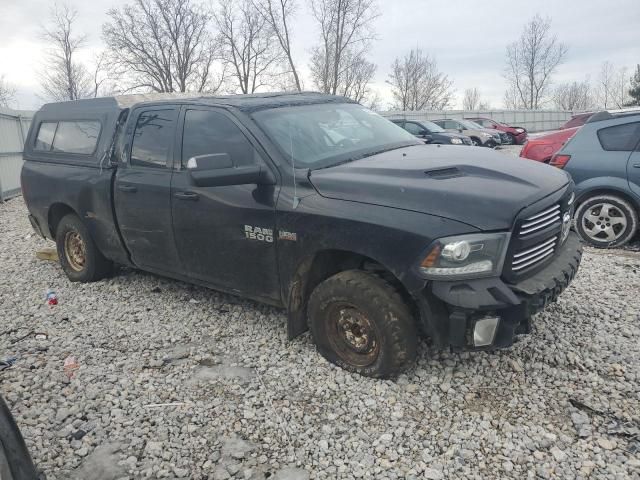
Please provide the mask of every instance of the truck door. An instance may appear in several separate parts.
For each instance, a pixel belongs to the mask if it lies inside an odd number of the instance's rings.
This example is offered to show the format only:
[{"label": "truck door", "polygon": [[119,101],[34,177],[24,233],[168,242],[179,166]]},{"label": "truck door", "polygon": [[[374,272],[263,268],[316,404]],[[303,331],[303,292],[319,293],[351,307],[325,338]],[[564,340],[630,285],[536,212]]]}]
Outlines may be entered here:
[{"label": "truck door", "polygon": [[114,198],[117,219],[121,233],[134,263],[138,266],[166,272],[179,272],[181,266],[175,246],[171,218],[171,198],[170,193],[174,140],[179,109],[172,106],[142,108],[133,112],[125,133],[127,140],[116,176]]},{"label": "truck door", "polygon": [[[277,189],[273,172],[249,137],[245,129],[221,108],[183,107],[178,129],[183,133],[171,186],[171,196],[174,233],[178,252],[187,275],[217,285],[223,289],[266,299],[280,299],[275,247],[275,205]],[[208,186],[202,186],[203,182],[194,178],[201,174],[220,177]]]}]

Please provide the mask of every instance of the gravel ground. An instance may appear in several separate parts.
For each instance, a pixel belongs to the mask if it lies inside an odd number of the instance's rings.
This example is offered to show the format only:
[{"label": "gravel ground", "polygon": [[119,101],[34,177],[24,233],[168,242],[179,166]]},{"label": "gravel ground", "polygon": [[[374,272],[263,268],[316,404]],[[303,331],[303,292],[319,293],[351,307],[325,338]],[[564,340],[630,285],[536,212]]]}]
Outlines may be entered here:
[{"label": "gravel ground", "polygon": [[[417,366],[394,381],[373,380],[345,373],[317,355],[308,335],[287,342],[284,311],[132,270],[121,270],[115,277],[95,284],[71,284],[56,263],[36,260],[35,249],[49,244],[33,235],[20,197],[0,205],[0,299],[0,357],[18,356],[15,366],[0,373],[1,390],[15,415],[37,464],[52,479],[192,478],[196,479],[415,478],[583,478],[640,479],[640,254],[627,251],[586,251],[579,276],[558,302],[536,317],[534,331],[508,351],[456,354],[421,349]],[[75,355],[80,366],[69,381],[62,370],[66,356]],[[52,308],[43,303],[46,288],[55,289],[60,303]]]}]

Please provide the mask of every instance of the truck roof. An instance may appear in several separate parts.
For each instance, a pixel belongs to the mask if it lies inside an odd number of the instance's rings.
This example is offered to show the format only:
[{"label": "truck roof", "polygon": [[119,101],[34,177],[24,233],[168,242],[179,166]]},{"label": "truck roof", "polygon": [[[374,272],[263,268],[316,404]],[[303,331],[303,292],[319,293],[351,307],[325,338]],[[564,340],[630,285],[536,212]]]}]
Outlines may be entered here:
[{"label": "truck roof", "polygon": [[260,110],[309,104],[328,103],[357,103],[345,97],[325,94],[314,92],[301,92],[297,93],[285,92],[268,93],[233,95],[211,95],[196,93],[152,93],[121,95],[72,101],[50,103],[46,104],[41,108],[40,112],[52,113],[58,110],[68,111],[72,109],[76,111],[89,110],[123,110],[139,105],[165,103],[190,103],[205,104],[237,108],[248,113]]}]

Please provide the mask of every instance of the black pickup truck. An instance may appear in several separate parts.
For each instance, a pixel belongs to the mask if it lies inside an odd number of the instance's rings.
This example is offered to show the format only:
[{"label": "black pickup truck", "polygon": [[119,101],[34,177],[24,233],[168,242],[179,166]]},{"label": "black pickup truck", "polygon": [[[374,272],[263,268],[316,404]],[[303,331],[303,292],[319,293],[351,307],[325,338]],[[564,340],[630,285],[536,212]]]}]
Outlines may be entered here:
[{"label": "black pickup truck", "polygon": [[127,96],[47,104],[35,115],[25,146],[22,187],[33,227],[41,236],[56,240],[61,265],[71,281],[90,282],[108,275],[116,263],[286,307],[288,314],[288,333],[291,339],[310,328],[319,352],[332,362],[363,375],[385,377],[402,371],[415,361],[418,338],[425,335],[433,347],[478,350],[508,347],[519,333],[529,333],[531,315],[555,299],[576,274],[583,250],[571,227],[573,183],[562,170],[509,158],[493,151],[424,144],[403,129],[358,104],[341,97],[306,93],[216,97],[160,96]]}]

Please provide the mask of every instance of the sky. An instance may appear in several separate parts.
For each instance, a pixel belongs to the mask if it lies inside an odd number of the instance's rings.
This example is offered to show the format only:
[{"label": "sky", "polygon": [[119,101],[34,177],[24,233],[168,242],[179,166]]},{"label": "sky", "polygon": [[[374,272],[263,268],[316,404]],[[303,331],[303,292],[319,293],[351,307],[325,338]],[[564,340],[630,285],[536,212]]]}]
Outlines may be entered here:
[{"label": "sky", "polygon": [[[378,0],[380,14],[375,23],[377,37],[370,49],[369,59],[378,66],[372,87],[381,95],[383,108],[391,105],[390,87],[386,82],[393,61],[417,46],[436,59],[439,69],[452,79],[456,95],[455,107],[461,108],[464,89],[478,87],[483,102],[487,102],[494,108],[502,108],[506,83],[503,77],[506,46],[518,38],[524,24],[536,14],[551,17],[553,33],[570,48],[566,58],[554,76],[554,82],[596,80],[602,62],[609,61],[617,67],[627,66],[630,72],[640,61],[640,0],[532,0],[528,2],[509,0],[457,0],[450,2],[439,0]],[[42,97],[39,74],[43,69],[47,46],[40,33],[53,1],[48,0],[0,0],[0,72],[17,90],[17,108],[35,109],[47,100]],[[77,30],[89,37],[80,57],[87,60],[102,48],[101,27],[108,9],[121,6],[133,0],[67,0],[78,12]],[[307,67],[311,49],[317,40],[318,30],[310,13],[309,0],[297,0],[299,6],[292,33],[295,59],[303,75],[305,88],[312,89]]]}]

